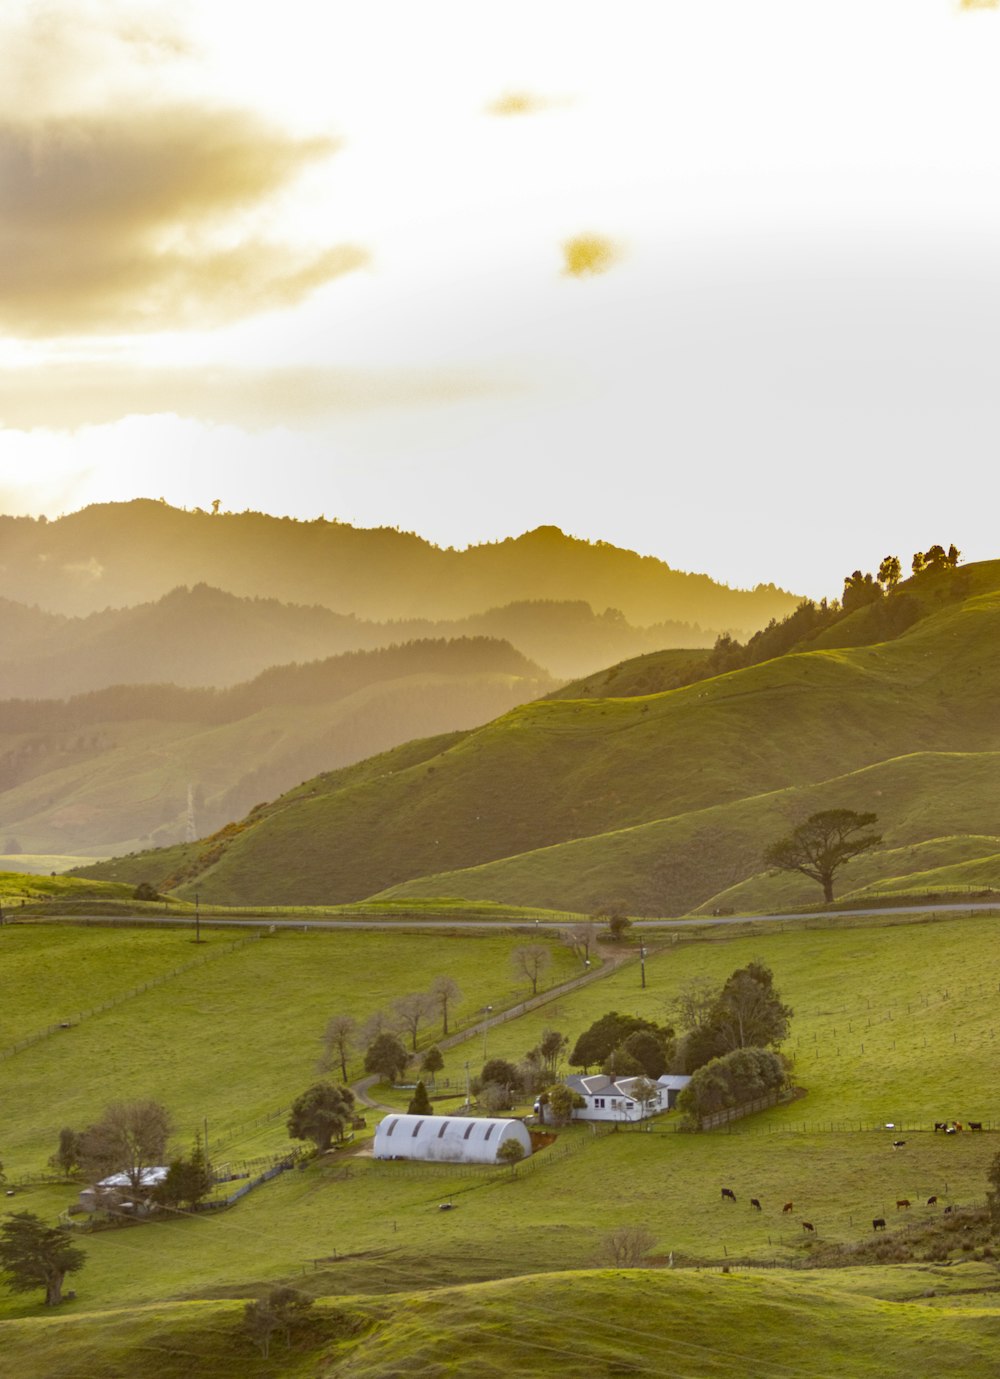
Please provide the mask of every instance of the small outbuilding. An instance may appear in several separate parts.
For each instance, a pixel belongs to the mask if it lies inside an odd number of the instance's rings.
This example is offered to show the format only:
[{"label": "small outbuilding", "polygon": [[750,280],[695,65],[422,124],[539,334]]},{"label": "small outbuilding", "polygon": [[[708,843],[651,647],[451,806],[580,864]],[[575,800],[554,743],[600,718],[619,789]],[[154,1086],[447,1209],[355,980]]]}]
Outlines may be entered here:
[{"label": "small outbuilding", "polygon": [[379,1159],[411,1159],[427,1161],[496,1164],[501,1146],[512,1140],[520,1144],[525,1157],[530,1155],[532,1147],[529,1132],[520,1121],[513,1119],[401,1114],[388,1114],[376,1129],[372,1156]]}]

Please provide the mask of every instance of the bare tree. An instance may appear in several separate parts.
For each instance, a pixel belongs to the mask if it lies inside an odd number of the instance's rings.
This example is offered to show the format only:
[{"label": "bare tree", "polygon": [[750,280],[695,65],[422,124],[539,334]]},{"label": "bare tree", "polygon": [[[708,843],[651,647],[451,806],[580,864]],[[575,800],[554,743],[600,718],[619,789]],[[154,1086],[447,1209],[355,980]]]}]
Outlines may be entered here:
[{"label": "bare tree", "polygon": [[668,1012],[683,1029],[690,1030],[705,1025],[720,994],[720,986],[707,976],[696,976],[691,978],[682,985],[677,995],[667,1006]]},{"label": "bare tree", "polygon": [[550,1080],[555,1080],[559,1063],[568,1045],[568,1037],[556,1030],[544,1029],[539,1046],[539,1052],[542,1058],[545,1072]]},{"label": "bare tree", "polygon": [[588,962],[590,958],[590,953],[597,940],[598,928],[593,919],[570,927],[564,933],[564,941],[571,950],[579,956],[583,962]]},{"label": "bare tree", "polygon": [[100,1120],[83,1132],[80,1157],[86,1173],[93,1178],[102,1178],[119,1172],[126,1173],[133,1192],[139,1192],[149,1169],[163,1164],[167,1141],[172,1129],[169,1113],[160,1103],[150,1099],[111,1103],[105,1110]]},{"label": "bare tree", "polygon": [[328,1020],[323,1037],[324,1050],[318,1064],[318,1072],[328,1072],[339,1062],[343,1081],[347,1083],[347,1058],[349,1053],[355,1046],[355,1033],[357,1029],[357,1021],[350,1015],[334,1015]]},{"label": "bare tree", "polygon": [[648,1257],[655,1243],[655,1237],[650,1230],[639,1224],[621,1225],[609,1232],[601,1242],[598,1254],[600,1262],[619,1268],[632,1268],[641,1266]]},{"label": "bare tree", "polygon": [[419,1029],[432,1012],[433,1006],[429,995],[417,992],[398,998],[393,1004],[393,1012],[397,1018],[398,1026],[410,1035],[412,1049],[415,1053],[417,1046],[417,1037]]},{"label": "bare tree", "polygon": [[362,1048],[368,1048],[382,1035],[386,1033],[394,1033],[398,1023],[384,1010],[374,1011],[359,1029],[356,1036],[356,1044]]},{"label": "bare tree", "polygon": [[433,979],[428,995],[431,1001],[440,1011],[444,1035],[448,1035],[449,1029],[448,1022],[449,1006],[462,1001],[462,993],[456,981],[450,975],[442,974]]},{"label": "bare tree", "polygon": [[537,994],[539,978],[551,966],[551,953],[545,945],[536,943],[519,946],[512,951],[511,959],[515,974],[522,974],[531,982],[533,994]]}]

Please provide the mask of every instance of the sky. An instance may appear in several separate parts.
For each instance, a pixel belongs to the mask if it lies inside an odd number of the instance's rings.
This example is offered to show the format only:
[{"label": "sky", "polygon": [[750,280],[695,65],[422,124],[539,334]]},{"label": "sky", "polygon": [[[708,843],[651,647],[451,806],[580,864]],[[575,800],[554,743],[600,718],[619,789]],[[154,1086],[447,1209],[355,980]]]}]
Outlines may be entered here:
[{"label": "sky", "polygon": [[225,1],[5,0],[0,10],[0,511],[57,516],[94,502],[161,496],[171,503],[399,527],[458,548],[551,524],[582,538],[610,541],[744,588],[767,581],[816,597],[839,594],[844,573],[954,541],[968,560],[1000,557],[995,521],[1000,400],[1000,8],[995,0],[727,0],[537,1],[290,0],[268,7]]}]

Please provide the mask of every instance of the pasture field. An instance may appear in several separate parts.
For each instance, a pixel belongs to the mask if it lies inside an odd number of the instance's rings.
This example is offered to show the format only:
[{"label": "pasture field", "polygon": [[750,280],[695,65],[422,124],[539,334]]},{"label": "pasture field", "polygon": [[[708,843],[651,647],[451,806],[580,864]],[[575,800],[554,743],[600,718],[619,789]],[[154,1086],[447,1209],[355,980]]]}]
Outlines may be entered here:
[{"label": "pasture field", "polygon": [[[635,961],[486,1033],[486,1056],[521,1057],[550,1026],[575,1036],[610,1008],[664,1020],[681,985],[695,975],[721,979],[753,957],[771,965],[781,996],[795,1008],[790,1046],[803,1098],[710,1134],[678,1134],[675,1114],[620,1131],[575,1124],[518,1170],[373,1161],[355,1146],[280,1176],[229,1211],[83,1235],[88,1264],[74,1281],[79,1297],[48,1319],[34,1297],[0,1297],[4,1355],[34,1356],[15,1371],[29,1379],[136,1373],[169,1379],[197,1352],[208,1374],[443,1374],[473,1355],[509,1375],[661,1373],[665,1336],[685,1360],[684,1373],[751,1372],[762,1376],[929,1375],[960,1357],[964,1374],[992,1374],[995,1346],[997,1273],[991,1250],[954,1236],[947,1270],[929,1250],[921,1267],[720,1274],[721,1266],[802,1264],[823,1247],[869,1240],[877,1215],[894,1231],[938,1219],[943,1206],[982,1203],[988,1164],[1000,1147],[995,1028],[1000,965],[995,918],[963,917],[935,921],[778,930],[667,941],[647,954],[645,990]],[[210,933],[211,960],[0,1063],[5,1118],[0,1156],[15,1173],[41,1167],[63,1124],[84,1125],[114,1095],[154,1095],[172,1107],[185,1146],[207,1115],[211,1140],[235,1130],[232,1153],[270,1152],[288,1146],[283,1114],[259,1129],[237,1127],[290,1101],[312,1078],[323,1022],[334,1010],[363,1015],[449,970],[466,993],[459,1017],[521,998],[508,955],[523,938],[492,931],[482,937],[298,930],[242,944]],[[12,926],[0,931],[0,962],[52,983],[51,950],[67,939],[94,976],[115,972],[131,988],[137,954],[151,971],[197,952],[187,935]],[[284,1280],[324,1297],[313,1338],[287,1353],[279,1342],[267,1363],[231,1334],[241,1299]],[[610,1230],[638,1222],[651,1232],[658,1271],[592,1272]],[[19,1190],[15,1205],[53,1220],[75,1195],[69,1185],[39,1184]],[[485,1039],[479,1033],[446,1053],[446,1075],[481,1064]],[[930,1128],[942,1119],[978,1119],[999,1129],[944,1137]],[[555,944],[552,980],[580,971],[579,959]],[[962,1272],[976,1296],[956,1302],[943,1294]],[[361,1319],[347,1337],[338,1331],[346,1312]]]},{"label": "pasture field", "polygon": [[[474,1020],[484,1005],[513,1006],[527,994],[524,977],[515,974],[509,955],[525,938],[497,932],[469,936],[293,929],[248,941],[241,931],[204,930],[206,940],[196,947],[188,931],[13,925],[0,929],[5,1047],[49,1024],[109,1002],[111,1006],[0,1061],[0,1089],[5,1113],[0,1156],[10,1177],[40,1170],[55,1147],[60,1126],[82,1127],[96,1118],[110,1099],[151,1096],[171,1108],[182,1145],[208,1120],[211,1143],[226,1142],[226,1155],[238,1158],[281,1150],[288,1145],[283,1116],[256,1128],[252,1123],[286,1106],[315,1079],[323,1029],[330,1015],[348,1012],[360,1021],[408,992],[426,990],[436,974],[453,974],[464,996],[452,1011],[452,1025]],[[562,943],[549,939],[554,962],[541,987],[576,974],[579,965]],[[431,1020],[422,1041],[426,1047],[442,1027]],[[132,993],[173,970],[177,975]],[[4,1007],[9,986],[12,1014]]]}]

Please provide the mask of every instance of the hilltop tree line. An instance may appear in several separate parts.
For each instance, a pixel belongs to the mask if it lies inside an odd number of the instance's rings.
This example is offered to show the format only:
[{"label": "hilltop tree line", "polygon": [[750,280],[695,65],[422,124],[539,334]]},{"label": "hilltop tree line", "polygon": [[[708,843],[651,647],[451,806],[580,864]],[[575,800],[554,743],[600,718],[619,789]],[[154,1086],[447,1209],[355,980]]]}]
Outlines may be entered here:
[{"label": "hilltop tree line", "polygon": [[[780,620],[773,619],[743,645],[728,634],[720,635],[708,659],[707,670],[713,675],[754,665],[781,655],[810,640],[862,607],[879,604],[879,632],[884,637],[896,637],[921,616],[921,605],[898,588],[902,575],[902,563],[897,555],[886,555],[874,575],[857,569],[845,577],[842,598],[838,600],[803,600],[792,613]],[[927,551],[913,553],[911,570],[914,577],[929,571],[956,569],[962,554],[952,543],[946,551],[942,545],[933,545]]]}]

